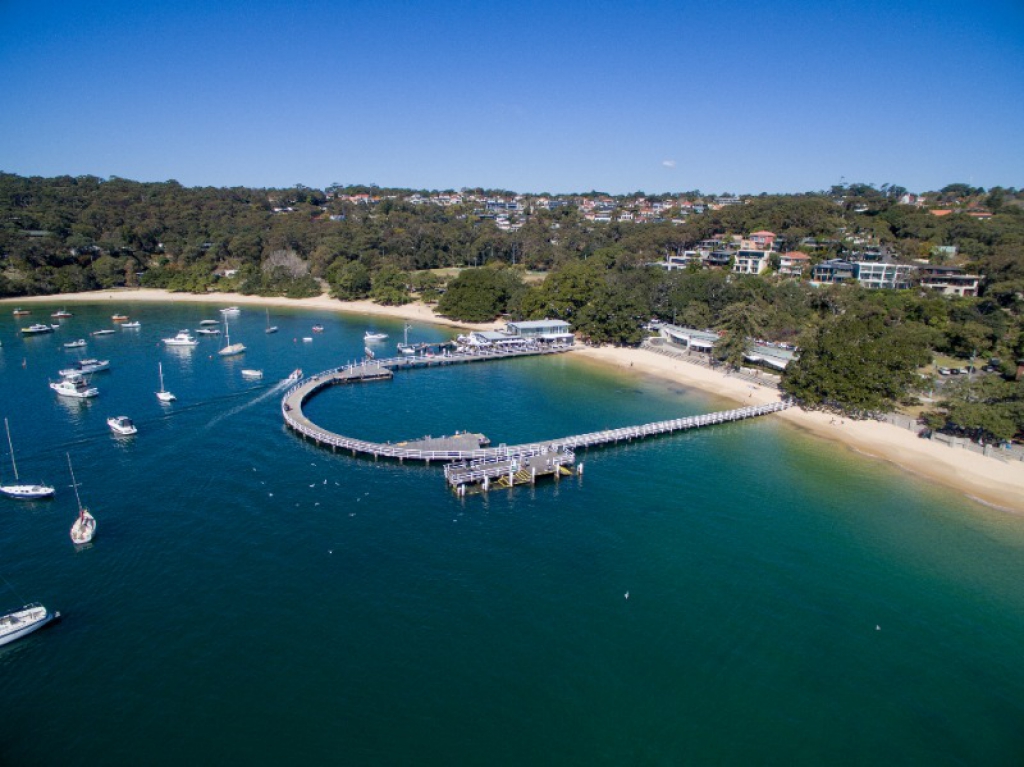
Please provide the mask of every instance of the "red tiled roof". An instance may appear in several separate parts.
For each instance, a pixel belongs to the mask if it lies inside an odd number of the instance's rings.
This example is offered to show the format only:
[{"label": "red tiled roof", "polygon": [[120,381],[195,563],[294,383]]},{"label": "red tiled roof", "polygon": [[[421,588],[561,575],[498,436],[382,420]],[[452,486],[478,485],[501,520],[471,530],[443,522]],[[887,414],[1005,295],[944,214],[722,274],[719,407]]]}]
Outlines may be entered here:
[{"label": "red tiled roof", "polygon": [[932,215],[940,217],[952,214],[954,212],[949,209],[933,209],[929,211]]}]

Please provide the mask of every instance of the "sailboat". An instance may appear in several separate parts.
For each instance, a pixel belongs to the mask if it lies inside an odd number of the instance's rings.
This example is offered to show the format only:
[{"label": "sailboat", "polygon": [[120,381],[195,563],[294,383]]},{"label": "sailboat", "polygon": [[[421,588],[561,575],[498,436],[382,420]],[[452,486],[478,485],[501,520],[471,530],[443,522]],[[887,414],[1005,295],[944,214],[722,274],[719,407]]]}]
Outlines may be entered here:
[{"label": "sailboat", "polygon": [[95,535],[96,527],[96,520],[82,504],[78,490],[78,484],[75,479],[71,462],[70,455],[66,453],[78,505],[78,516],[70,531],[71,540],[77,545],[81,545],[91,542]]},{"label": "sailboat", "polygon": [[162,363],[158,363],[159,376],[160,382],[160,389],[156,394],[157,397],[161,402],[168,403],[176,400],[175,395],[165,389],[162,368]]},{"label": "sailboat", "polygon": [[268,307],[266,311],[267,321],[267,326],[265,332],[266,334],[270,334],[278,332],[278,326],[270,326],[269,309]]},{"label": "sailboat", "polygon": [[55,491],[53,487],[37,484],[21,484],[19,478],[8,421],[5,417],[5,428],[9,445],[11,460],[15,478],[15,484],[0,484],[0,492],[9,497],[20,499],[35,499],[52,497]]},{"label": "sailboat", "polygon": [[403,343],[398,344],[397,347],[400,353],[404,355],[413,355],[415,352],[415,348],[408,343],[408,333],[411,327],[407,322],[404,326],[404,339]]},{"label": "sailboat", "polygon": [[230,337],[230,333],[228,319],[229,314],[224,314],[224,320],[226,345],[217,353],[222,356],[231,356],[240,354],[245,352],[246,348],[242,343],[231,344]]}]

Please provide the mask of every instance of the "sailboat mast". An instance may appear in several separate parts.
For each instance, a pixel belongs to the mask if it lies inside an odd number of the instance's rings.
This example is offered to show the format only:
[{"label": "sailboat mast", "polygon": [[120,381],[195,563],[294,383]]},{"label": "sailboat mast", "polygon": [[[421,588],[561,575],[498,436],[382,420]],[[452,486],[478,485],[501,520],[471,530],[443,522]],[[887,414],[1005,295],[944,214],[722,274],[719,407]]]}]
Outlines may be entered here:
[{"label": "sailboat mast", "polygon": [[73,488],[74,488],[79,509],[79,513],[81,514],[83,508],[82,506],[78,489],[78,484],[75,478],[69,452],[65,454],[67,458],[69,466],[69,470],[71,474],[73,482]]},{"label": "sailboat mast", "polygon": [[230,347],[230,335],[229,326],[228,315],[224,315],[225,329],[225,333],[226,343],[225,348]]},{"label": "sailboat mast", "polygon": [[9,427],[8,419],[5,417],[4,421],[5,425],[5,428],[9,445],[9,449],[14,473],[16,482],[20,481],[16,465],[14,452]]},{"label": "sailboat mast", "polygon": [[162,371],[162,363],[158,363],[158,367],[160,384],[160,391],[163,392],[164,390],[164,383]]}]

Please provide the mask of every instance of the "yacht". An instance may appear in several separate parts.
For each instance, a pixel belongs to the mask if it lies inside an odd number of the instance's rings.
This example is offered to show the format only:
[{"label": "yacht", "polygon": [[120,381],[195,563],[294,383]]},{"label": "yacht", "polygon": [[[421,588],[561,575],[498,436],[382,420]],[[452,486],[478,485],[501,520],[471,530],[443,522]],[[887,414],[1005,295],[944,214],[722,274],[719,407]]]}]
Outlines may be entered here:
[{"label": "yacht", "polygon": [[5,645],[29,634],[43,627],[52,621],[59,619],[60,612],[51,613],[41,603],[31,603],[19,609],[0,616],[0,646]]},{"label": "yacht", "polygon": [[172,346],[193,347],[198,345],[198,340],[186,330],[181,330],[172,338],[166,338],[162,339],[163,343],[168,346]]},{"label": "yacht", "polygon": [[197,335],[216,336],[221,335],[221,331],[219,328],[201,327],[195,331]]},{"label": "yacht", "polygon": [[65,318],[69,318],[73,316],[73,314],[65,309],[61,309],[51,314],[51,318],[61,319]]},{"label": "yacht", "polygon": [[49,333],[53,332],[54,328],[47,324],[36,323],[30,326],[21,328],[22,334],[29,335]]},{"label": "yacht", "polygon": [[67,455],[68,461],[79,510],[78,516],[70,531],[70,537],[74,544],[81,545],[91,542],[95,535],[96,527],[96,521],[93,515],[82,505],[78,489],[78,484],[75,479],[69,453]]},{"label": "yacht", "polygon": [[59,371],[59,374],[64,377],[72,376],[76,374],[83,375],[110,369],[110,360],[84,359],[75,363],[74,367]]},{"label": "yacht", "polygon": [[51,497],[55,494],[54,488],[40,484],[25,484],[21,483],[17,468],[9,426],[6,417],[4,420],[15,480],[15,484],[0,484],[0,492],[12,498],[28,500]]},{"label": "yacht", "polygon": [[69,342],[63,344],[64,348],[72,349],[75,348],[83,348],[87,345],[85,339],[77,339],[77,340]]},{"label": "yacht", "polygon": [[106,420],[109,427],[115,434],[122,436],[130,436],[135,434],[139,431],[130,418],[126,416],[114,416]]},{"label": "yacht", "polygon": [[246,351],[246,346],[240,343],[232,344],[230,338],[230,334],[229,325],[227,321],[227,315],[225,315],[225,336],[226,342],[225,346],[218,351],[219,355],[224,357],[237,355]]},{"label": "yacht", "polygon": [[162,368],[162,363],[158,363],[158,367],[160,384],[160,389],[156,394],[157,397],[161,402],[166,403],[172,402],[176,400],[176,396],[165,389]]},{"label": "yacht", "polygon": [[62,381],[49,383],[50,388],[55,391],[58,395],[72,398],[83,399],[94,397],[99,394],[98,388],[91,386],[81,374],[77,373],[64,377]]},{"label": "yacht", "polygon": [[386,340],[389,334],[369,331],[365,331],[364,338],[366,342],[374,342]]},{"label": "yacht", "polygon": [[219,324],[218,320],[209,319],[205,319],[200,321],[200,326],[210,326]]},{"label": "yacht", "polygon": [[125,322],[121,324],[121,329],[137,329],[141,328],[141,322],[137,321],[133,321],[129,322]]},{"label": "yacht", "polygon": [[263,378],[263,374],[262,370],[252,369],[244,369],[240,372],[243,378],[249,380],[260,380]]},{"label": "yacht", "polygon": [[241,311],[238,306],[232,306],[225,308],[219,310],[222,315],[237,315]]}]

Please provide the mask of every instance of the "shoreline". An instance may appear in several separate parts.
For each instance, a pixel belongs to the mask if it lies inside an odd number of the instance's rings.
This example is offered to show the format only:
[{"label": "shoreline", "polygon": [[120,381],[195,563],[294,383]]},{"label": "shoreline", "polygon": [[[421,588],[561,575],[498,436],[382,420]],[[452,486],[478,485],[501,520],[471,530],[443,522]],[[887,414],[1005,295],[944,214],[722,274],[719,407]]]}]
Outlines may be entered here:
[{"label": "shoreline", "polygon": [[[959,492],[977,502],[1004,510],[1024,513],[1024,463],[1006,462],[920,438],[914,433],[888,423],[837,418],[820,411],[808,411],[795,407],[775,415],[804,432],[841,444],[865,457],[888,462],[895,467]],[[53,304],[137,302],[146,303],[196,303],[309,309],[407,320],[461,329],[494,330],[504,323],[465,323],[437,316],[431,307],[416,301],[402,306],[380,306],[367,300],[344,302],[325,296],[303,299],[250,296],[234,293],[191,294],[173,293],[160,289],[117,289],[80,293],[0,299],[0,306]],[[743,404],[760,404],[780,400],[779,391],[644,349],[605,347],[578,347],[573,356],[633,374],[652,376]]]}]

